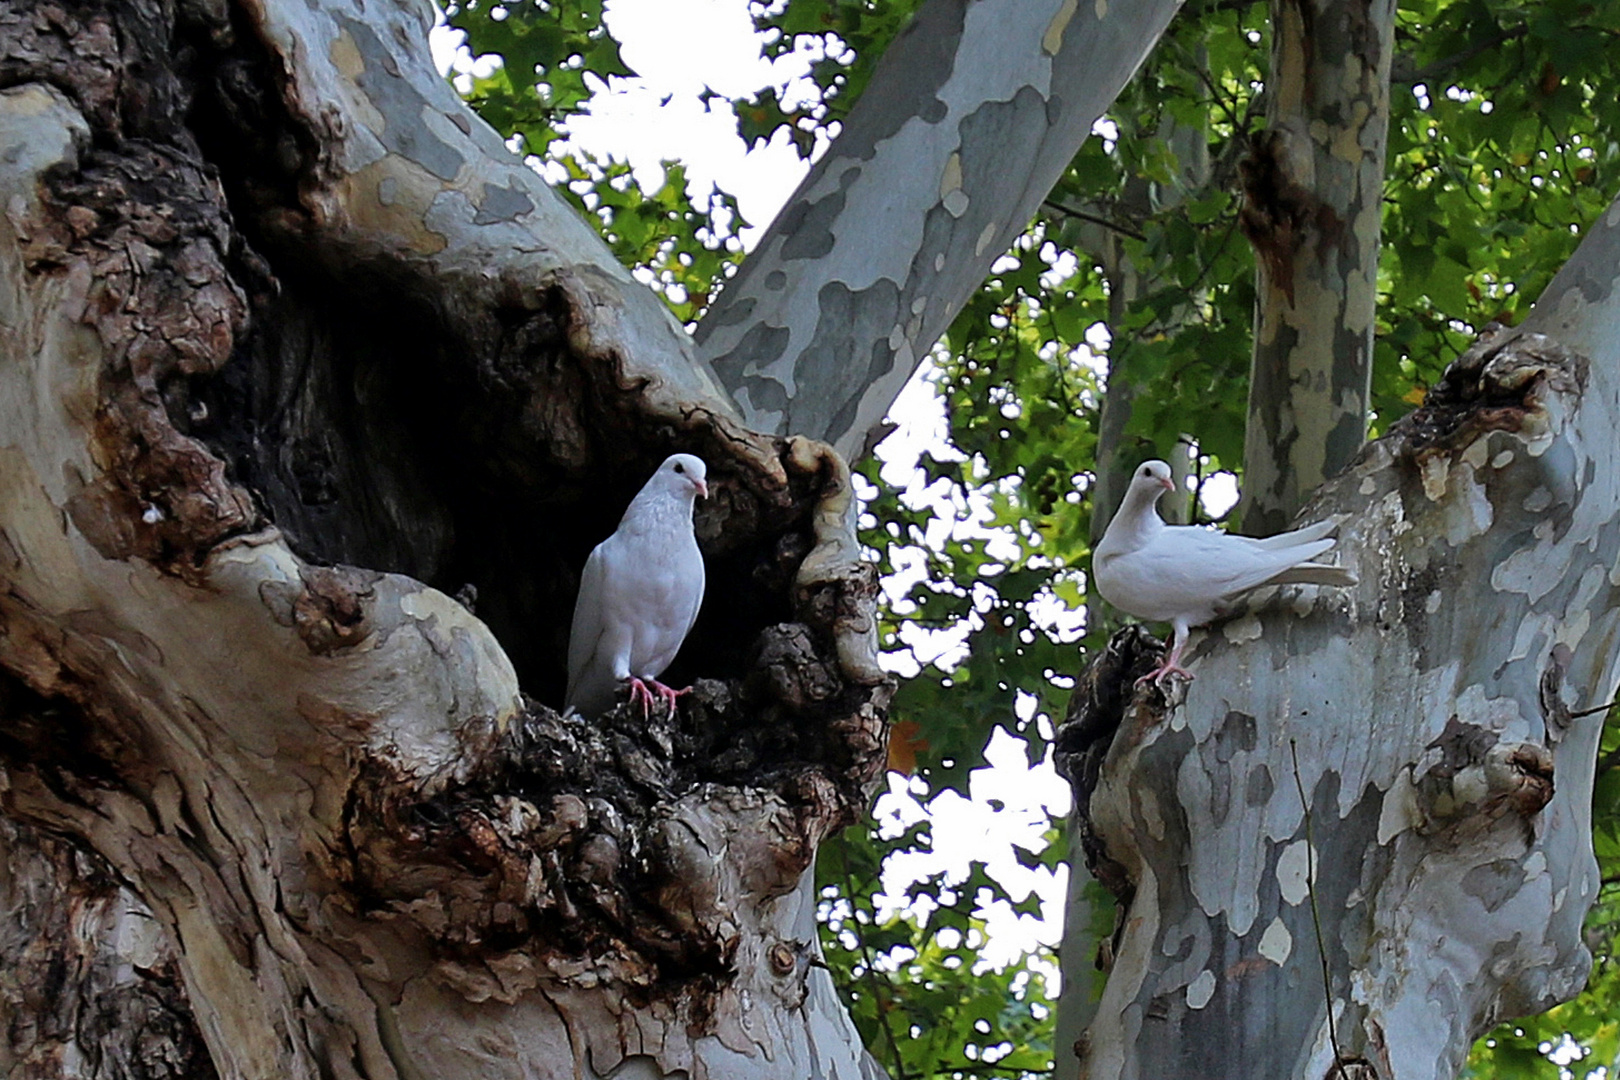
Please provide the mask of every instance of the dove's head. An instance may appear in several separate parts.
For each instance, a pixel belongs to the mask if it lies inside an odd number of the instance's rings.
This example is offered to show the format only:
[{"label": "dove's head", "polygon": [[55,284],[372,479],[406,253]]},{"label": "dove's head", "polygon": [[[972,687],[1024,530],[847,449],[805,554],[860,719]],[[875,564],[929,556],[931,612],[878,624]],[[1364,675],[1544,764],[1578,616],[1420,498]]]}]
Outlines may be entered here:
[{"label": "dove's head", "polygon": [[1167,463],[1161,460],[1150,460],[1139,466],[1133,477],[1131,486],[1152,492],[1155,499],[1164,490],[1175,491],[1175,485],[1170,467]]},{"label": "dove's head", "polygon": [[667,458],[660,467],[657,476],[672,492],[683,494],[692,493],[707,497],[706,466],[702,459],[690,454],[676,453]]}]

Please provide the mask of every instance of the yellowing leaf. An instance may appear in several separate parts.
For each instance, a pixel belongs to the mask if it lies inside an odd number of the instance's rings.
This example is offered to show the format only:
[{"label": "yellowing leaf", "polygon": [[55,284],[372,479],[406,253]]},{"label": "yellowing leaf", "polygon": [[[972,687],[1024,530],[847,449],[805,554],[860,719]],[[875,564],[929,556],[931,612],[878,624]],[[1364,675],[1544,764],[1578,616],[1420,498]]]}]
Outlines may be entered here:
[{"label": "yellowing leaf", "polygon": [[917,767],[917,755],[928,748],[927,740],[921,737],[919,723],[911,720],[899,720],[891,728],[887,752],[887,769],[909,776],[915,774]]}]

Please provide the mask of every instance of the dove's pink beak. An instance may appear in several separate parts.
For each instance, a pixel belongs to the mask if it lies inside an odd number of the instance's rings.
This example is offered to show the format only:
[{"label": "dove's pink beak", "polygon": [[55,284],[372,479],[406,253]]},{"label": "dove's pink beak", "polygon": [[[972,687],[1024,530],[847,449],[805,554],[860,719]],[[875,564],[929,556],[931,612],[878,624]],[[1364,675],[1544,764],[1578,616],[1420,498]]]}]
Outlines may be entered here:
[{"label": "dove's pink beak", "polygon": [[1176,485],[1172,479],[1165,479],[1160,481],[1166,491],[1176,491]]},{"label": "dove's pink beak", "polygon": [[693,480],[692,483],[700,496],[707,498],[709,494],[708,488],[706,482],[702,480]]}]

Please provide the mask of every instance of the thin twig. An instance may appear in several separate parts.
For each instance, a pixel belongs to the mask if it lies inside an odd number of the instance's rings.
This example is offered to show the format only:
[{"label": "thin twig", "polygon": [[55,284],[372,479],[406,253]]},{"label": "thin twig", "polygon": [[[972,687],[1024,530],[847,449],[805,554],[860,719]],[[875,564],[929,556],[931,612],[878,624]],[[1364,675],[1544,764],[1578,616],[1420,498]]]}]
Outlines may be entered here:
[{"label": "thin twig", "polygon": [[1313,924],[1320,959],[1327,1011],[1327,1026],[1330,1043],[1334,1056],[1334,1073],[1343,1076],[1342,1064],[1345,1059],[1340,1050],[1336,1035],[1330,974],[1314,885],[1314,845],[1310,807],[1304,791],[1297,755],[1297,741],[1291,737],[1289,741],[1295,782],[1303,808],[1307,849],[1307,886]]},{"label": "thin twig", "polygon": [[854,924],[854,930],[865,964],[867,980],[870,985],[877,1020],[885,1035],[893,1058],[895,1074],[898,1080],[908,1080],[910,1074],[905,1067],[889,1017],[888,994],[880,982],[875,967],[875,957],[856,916],[855,898],[858,894],[850,869],[846,853],[840,849],[843,881],[851,904],[850,922]]},{"label": "thin twig", "polygon": [[1603,705],[1587,709],[1569,713],[1567,714],[1569,719],[1576,719],[1604,712],[1614,708],[1616,704],[1620,704],[1620,698],[1609,702]]},{"label": "thin twig", "polygon": [[1044,199],[1043,205],[1068,216],[1093,223],[1138,241],[1145,241],[1145,235],[1124,225],[1101,216],[1069,206],[1054,199]]},{"label": "thin twig", "polygon": [[[1392,71],[1391,81],[1404,84],[1427,83],[1489,50],[1523,36],[1527,31],[1527,25],[1509,29],[1503,29],[1456,54],[1436,61],[1420,69]],[[1393,65],[1400,68],[1405,65]]]},{"label": "thin twig", "polygon": [[989,1063],[966,1063],[942,1064],[936,1067],[937,1072],[942,1075],[961,1073],[972,1075],[1002,1077],[1012,1076],[1021,1077],[1034,1075],[1043,1076],[1056,1074],[1055,1068],[1035,1069],[1017,1068]]}]

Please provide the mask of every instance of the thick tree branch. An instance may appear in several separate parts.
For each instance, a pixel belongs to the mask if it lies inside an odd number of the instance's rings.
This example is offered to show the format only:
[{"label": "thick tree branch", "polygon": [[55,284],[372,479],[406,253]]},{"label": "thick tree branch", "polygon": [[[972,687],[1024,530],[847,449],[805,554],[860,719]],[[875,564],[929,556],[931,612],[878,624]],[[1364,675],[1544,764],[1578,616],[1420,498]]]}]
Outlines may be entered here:
[{"label": "thick tree branch", "polygon": [[[174,993],[221,1077],[316,1077],[708,1075],[871,1077],[873,1068],[816,957],[815,898],[805,876],[820,840],[858,815],[880,770],[890,681],[875,664],[874,571],[861,561],[848,468],[826,444],[741,428],[660,301],[618,266],[595,235],[464,106],[431,65],[428,7],[366,3],[183,5],[123,1],[0,13],[0,315],[0,583],[1,809],[91,849],[151,913],[154,969],[178,973]],[[705,456],[713,492],[696,522],[710,570],[709,604],[678,663],[697,688],[672,715],[558,716],[562,654],[579,566],[662,455],[679,447]]]},{"label": "thick tree branch", "polygon": [[929,0],[886,52],[841,132],[705,316],[696,333],[700,353],[751,425],[766,431],[798,433],[829,441],[848,456],[859,455],[907,378],[1031,217],[1102,114],[1137,68],[1179,4],[1174,0],[1096,6],[1067,0]]}]

